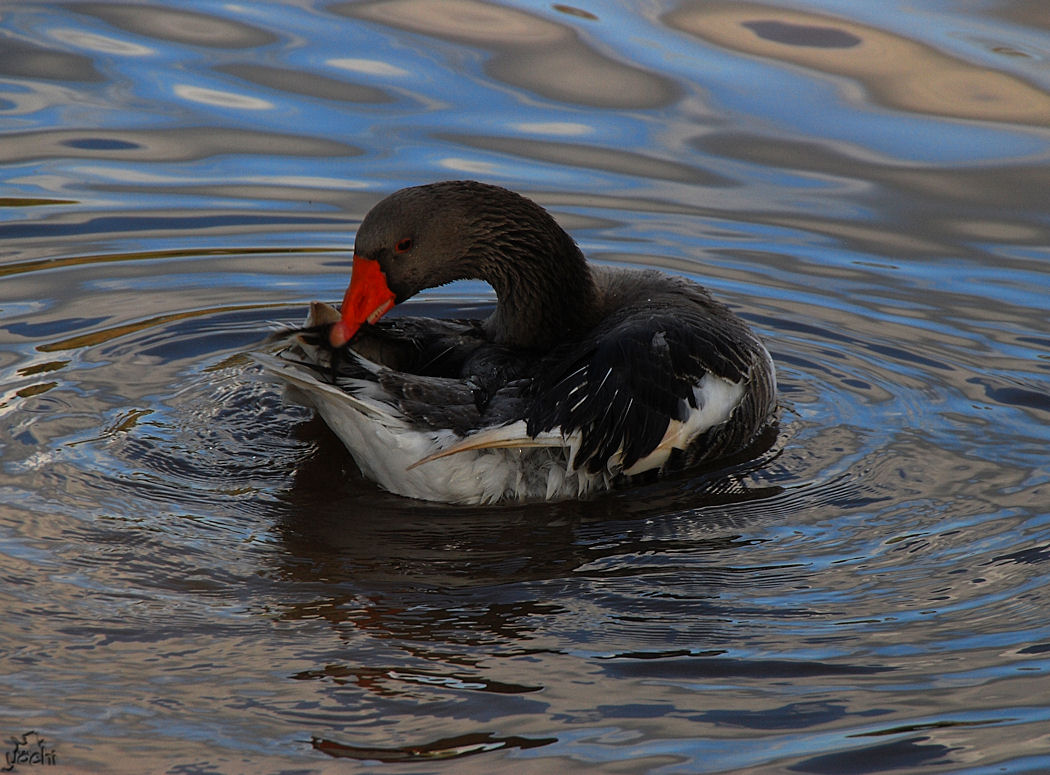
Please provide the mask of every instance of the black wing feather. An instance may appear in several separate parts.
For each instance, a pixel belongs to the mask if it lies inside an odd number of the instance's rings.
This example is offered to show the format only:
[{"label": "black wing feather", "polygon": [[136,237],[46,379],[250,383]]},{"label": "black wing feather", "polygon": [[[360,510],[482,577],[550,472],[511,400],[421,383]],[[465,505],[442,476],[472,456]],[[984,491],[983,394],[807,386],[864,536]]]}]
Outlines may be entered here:
[{"label": "black wing feather", "polygon": [[449,320],[425,318],[395,318],[364,326],[350,347],[333,350],[327,343],[327,326],[293,332],[306,340],[317,349],[319,361],[303,363],[329,382],[352,394],[360,393],[366,384],[376,384],[383,390],[384,400],[415,424],[433,430],[449,429],[462,436],[483,427],[508,423],[521,418],[525,412],[523,396],[529,384],[522,377],[534,363],[534,357],[486,341],[478,320]]},{"label": "black wing feather", "polygon": [[732,321],[728,324],[699,305],[695,309],[653,310],[639,315],[636,308],[610,318],[583,341],[557,350],[540,363],[528,412],[528,431],[531,436],[558,427],[566,434],[581,431],[581,442],[574,464],[596,474],[618,452],[622,453],[622,468],[627,469],[656,449],[672,420],[685,421],[691,408],[698,408],[694,387],[708,372],[737,382],[747,373],[754,353],[741,349],[738,343],[754,341]]}]

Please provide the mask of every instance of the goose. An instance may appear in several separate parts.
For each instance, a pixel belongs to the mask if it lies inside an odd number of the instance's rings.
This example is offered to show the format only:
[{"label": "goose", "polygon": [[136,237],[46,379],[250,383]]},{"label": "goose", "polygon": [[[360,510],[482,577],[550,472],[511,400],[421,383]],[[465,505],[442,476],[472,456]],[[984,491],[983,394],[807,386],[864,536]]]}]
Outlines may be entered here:
[{"label": "goose", "polygon": [[[500,186],[460,179],[400,189],[379,202],[365,216],[356,235],[351,278],[340,308],[314,301],[304,326],[275,334],[268,350],[254,356],[268,376],[286,385],[290,399],[314,408],[344,443],[364,476],[391,492],[411,498],[459,504],[485,504],[582,498],[700,464],[713,465],[747,451],[777,419],[775,366],[764,344],[739,317],[701,286],[685,278],[655,270],[592,265],[552,216],[534,201]],[[446,319],[383,315],[422,290],[463,279],[488,282],[498,298],[494,311],[484,319]]]}]

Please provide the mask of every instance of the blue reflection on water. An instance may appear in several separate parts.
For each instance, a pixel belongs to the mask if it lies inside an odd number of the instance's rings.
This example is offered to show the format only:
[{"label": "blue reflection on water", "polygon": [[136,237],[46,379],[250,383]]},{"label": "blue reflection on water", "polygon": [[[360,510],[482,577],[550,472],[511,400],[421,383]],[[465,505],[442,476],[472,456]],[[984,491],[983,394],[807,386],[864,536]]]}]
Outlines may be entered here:
[{"label": "blue reflection on water", "polygon": [[[558,96],[551,85],[493,67],[518,44],[458,40],[335,14],[329,5],[186,3],[127,6],[92,3],[4,8],[4,32],[42,56],[34,76],[0,50],[0,216],[4,246],[18,261],[3,260],[0,492],[22,511],[2,518],[5,582],[27,605],[4,610],[1,638],[16,711],[69,732],[70,746],[98,744],[97,703],[120,708],[108,733],[134,740],[147,717],[158,757],[197,762],[217,756],[209,745],[267,760],[294,748],[287,770],[316,762],[311,733],[417,746],[442,736],[430,729],[530,725],[558,741],[511,756],[643,770],[660,754],[675,758],[663,771],[791,765],[803,771],[853,771],[884,755],[906,767],[986,761],[990,769],[1045,765],[1046,586],[1047,508],[1047,241],[1046,127],[989,116],[962,120],[872,95],[858,78],[710,42],[664,23],[674,4],[590,3],[585,17],[536,1],[480,6],[530,14],[611,75],[645,72],[672,97],[614,109]],[[705,499],[692,479],[608,502],[468,515],[399,502],[364,484],[322,430],[252,377],[243,352],[275,324],[297,324],[310,298],[337,299],[346,285],[354,226],[377,197],[404,184],[460,175],[496,180],[542,198],[596,261],[661,267],[702,280],[767,336],[780,368],[785,426],[776,457],[738,475],[753,500]],[[758,24],[789,25],[788,13],[821,13],[825,39],[837,40],[832,11],[956,65],[1043,84],[1047,30],[1012,20],[1022,3],[963,9],[939,2],[869,4],[824,0],[806,6],[755,5]],[[477,312],[492,290],[472,281],[430,291],[393,314]],[[199,699],[202,679],[229,700]],[[488,688],[529,686],[526,700]],[[706,11],[746,6],[701,2]],[[1012,733],[1030,748],[1001,744]]]},{"label": "blue reflection on water", "polygon": [[[682,153],[666,128],[682,120],[675,110],[597,111],[504,88],[482,70],[489,55],[413,32],[393,31],[374,23],[345,19],[320,26],[314,13],[278,5],[243,8],[227,17],[277,33],[275,42],[253,49],[252,60],[342,78],[380,89],[396,100],[393,104],[349,104],[283,92],[219,73],[214,68],[248,59],[243,50],[154,40],[84,15],[14,17],[28,33],[53,42],[57,38],[72,52],[88,52],[113,83],[86,84],[78,90],[95,97],[90,105],[39,107],[31,112],[33,125],[41,127],[89,125],[101,130],[212,124],[346,141],[367,148],[366,159],[282,159],[279,142],[261,164],[271,175],[366,182],[377,175],[400,182],[473,173],[540,185],[575,183],[598,189],[613,185],[623,190],[646,185],[621,174],[575,169],[540,160],[517,161],[504,155],[479,152],[434,136],[456,131],[517,138],[539,129],[538,137],[562,136],[568,142],[662,150],[672,158]],[[899,161],[946,165],[1018,158],[1045,150],[1046,139],[1027,130],[877,109],[843,101],[839,82],[705,45],[683,34],[671,34],[649,19],[641,20],[628,8],[611,3],[595,12],[598,22],[557,15],[556,20],[616,46],[627,59],[676,77],[689,93],[709,102],[711,110],[753,117],[753,125],[775,133],[856,144]],[[154,174],[182,179],[250,181],[250,169],[261,162],[235,154],[210,161],[206,167],[153,163]],[[133,140],[96,137],[67,140],[69,147],[100,151],[132,149]],[[101,179],[135,171],[110,160]],[[77,163],[76,178],[91,179],[93,164]],[[779,186],[798,187],[799,179],[782,171]],[[207,4],[189,4],[205,16],[217,12]],[[85,33],[78,37],[59,33],[72,25]],[[54,172],[56,159],[39,165]],[[127,198],[122,206],[142,206]]]}]

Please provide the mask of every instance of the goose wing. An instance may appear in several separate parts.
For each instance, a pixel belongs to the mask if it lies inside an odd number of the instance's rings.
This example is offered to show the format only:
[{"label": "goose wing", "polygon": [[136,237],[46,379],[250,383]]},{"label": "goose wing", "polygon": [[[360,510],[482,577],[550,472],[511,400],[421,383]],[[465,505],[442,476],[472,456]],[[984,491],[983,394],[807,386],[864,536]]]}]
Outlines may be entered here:
[{"label": "goose wing", "polygon": [[556,351],[538,367],[527,415],[527,435],[537,437],[558,428],[564,436],[578,436],[574,465],[594,473],[617,464],[627,473],[636,473],[664,464],[674,448],[684,450],[699,433],[725,421],[744,397],[746,380],[755,353],[750,344],[761,347],[746,331],[742,337],[733,319],[707,314],[700,306],[669,309],[629,310],[606,321],[584,340]]}]

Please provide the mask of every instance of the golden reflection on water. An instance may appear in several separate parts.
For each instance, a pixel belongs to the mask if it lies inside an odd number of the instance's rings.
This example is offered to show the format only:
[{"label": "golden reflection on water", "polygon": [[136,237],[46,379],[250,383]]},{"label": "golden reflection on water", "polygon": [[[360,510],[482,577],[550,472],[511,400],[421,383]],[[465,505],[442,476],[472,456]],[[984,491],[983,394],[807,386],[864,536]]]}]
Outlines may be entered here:
[{"label": "golden reflection on water", "polygon": [[343,102],[381,104],[394,102],[394,97],[382,89],[328,77],[320,74],[286,67],[276,67],[252,63],[234,63],[234,64],[215,66],[215,70],[275,91]]},{"label": "golden reflection on water", "polygon": [[444,133],[440,137],[480,150],[496,153],[509,154],[548,163],[629,175],[708,186],[729,186],[733,184],[731,180],[696,164],[661,158],[654,155],[597,145],[530,139],[518,136],[504,137],[483,134],[475,135]]},{"label": "golden reflection on water", "polygon": [[50,343],[38,345],[36,349],[41,352],[53,352],[79,349],[98,345],[109,341],[145,330],[178,321],[199,318],[206,318],[210,316],[233,312],[242,312],[254,309],[272,309],[275,305],[267,303],[260,304],[228,305],[220,307],[197,309],[182,312],[165,314],[98,330]]},{"label": "golden reflection on water", "polygon": [[0,207],[12,207],[17,208],[41,206],[70,205],[80,204],[77,200],[61,199],[35,198],[0,197]]},{"label": "golden reflection on water", "polygon": [[834,16],[785,9],[763,4],[746,2],[691,3],[664,16],[667,25],[726,48],[853,79],[862,85],[868,98],[886,107],[907,112],[953,118],[997,121],[1045,126],[1050,122],[1050,96],[1013,75],[980,67],[941,52],[929,46],[884,30]]},{"label": "golden reflection on water", "polygon": [[287,248],[276,251],[270,248],[210,248],[206,249],[192,249],[145,251],[139,251],[127,253],[77,256],[29,260],[0,266],[0,277],[24,274],[67,267],[84,266],[115,262],[162,261],[178,258],[194,258],[216,256],[291,254],[326,253],[327,250],[319,248]]},{"label": "golden reflection on water", "polygon": [[270,155],[277,154],[294,156],[339,157],[362,154],[362,150],[341,141],[289,134],[285,135],[226,127],[209,126],[166,129],[119,130],[61,129],[6,134],[0,150],[0,165],[53,158],[100,158],[110,160],[154,162],[195,160],[228,153]]},{"label": "golden reflection on water", "polygon": [[114,3],[83,3],[75,6],[74,10],[79,13],[93,16],[128,32],[150,38],[192,45],[229,49],[245,49],[268,45],[279,40],[273,33],[248,24],[213,14],[204,14],[153,5]]},{"label": "golden reflection on water", "polygon": [[[472,0],[451,0],[437,4],[426,0],[378,0],[374,2],[341,4],[331,7],[332,12],[497,52],[485,67],[488,73],[499,80],[555,100],[605,108],[651,108],[669,104],[679,95],[679,89],[673,81],[653,72],[612,59],[588,46],[570,26],[556,23],[529,12]],[[568,13],[562,5],[559,10],[585,23],[598,21],[589,14]]]}]

